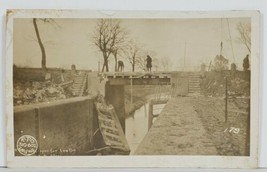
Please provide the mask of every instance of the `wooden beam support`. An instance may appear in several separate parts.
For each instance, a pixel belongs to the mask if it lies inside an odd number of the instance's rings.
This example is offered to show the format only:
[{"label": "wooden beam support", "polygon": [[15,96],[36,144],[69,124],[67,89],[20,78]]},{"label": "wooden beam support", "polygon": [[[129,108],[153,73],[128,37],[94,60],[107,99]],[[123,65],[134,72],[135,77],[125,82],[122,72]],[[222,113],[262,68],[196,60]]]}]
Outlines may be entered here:
[{"label": "wooden beam support", "polygon": [[[165,77],[167,78],[133,78],[132,84],[135,85],[170,85],[170,80],[172,79]],[[131,85],[131,79],[125,78],[108,78],[110,86],[111,85]]]}]

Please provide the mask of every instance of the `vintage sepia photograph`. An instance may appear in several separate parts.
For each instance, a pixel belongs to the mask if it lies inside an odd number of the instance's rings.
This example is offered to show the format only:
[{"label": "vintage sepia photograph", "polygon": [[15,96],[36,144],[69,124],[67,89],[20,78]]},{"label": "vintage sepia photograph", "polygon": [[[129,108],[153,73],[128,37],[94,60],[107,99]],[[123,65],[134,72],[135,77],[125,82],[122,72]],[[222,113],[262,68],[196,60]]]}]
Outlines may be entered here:
[{"label": "vintage sepia photograph", "polygon": [[[7,42],[7,47],[11,50],[10,69],[11,83],[9,83],[11,94],[10,100],[12,109],[10,128],[11,150],[7,153],[13,157],[31,158],[35,157],[78,156],[88,157],[101,156],[117,156],[122,159],[128,156],[136,157],[145,156],[174,156],[236,157],[246,158],[255,157],[256,142],[251,139],[257,137],[257,114],[252,112],[252,103],[257,110],[257,93],[258,79],[252,79],[257,73],[257,62],[259,57],[257,37],[259,30],[255,26],[251,13],[247,15],[212,15],[180,17],[152,17],[151,13],[142,17],[138,15],[132,17],[120,15],[113,17],[106,16],[86,17],[69,17],[69,14],[64,17],[64,11],[54,11],[52,17],[48,12],[44,12],[39,15],[36,11],[25,17],[12,17],[12,34],[11,42]],[[9,11],[8,15],[13,15],[14,11]]]}]

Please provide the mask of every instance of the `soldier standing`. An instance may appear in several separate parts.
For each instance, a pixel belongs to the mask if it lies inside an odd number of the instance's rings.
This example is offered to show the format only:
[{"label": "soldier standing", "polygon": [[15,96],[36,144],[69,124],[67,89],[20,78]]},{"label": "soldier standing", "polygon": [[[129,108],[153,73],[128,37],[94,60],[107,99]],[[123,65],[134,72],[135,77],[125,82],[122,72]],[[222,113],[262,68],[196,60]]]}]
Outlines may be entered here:
[{"label": "soldier standing", "polygon": [[148,55],[147,54],[146,63],[147,61],[146,65],[147,71],[151,72],[152,64],[152,58]]}]

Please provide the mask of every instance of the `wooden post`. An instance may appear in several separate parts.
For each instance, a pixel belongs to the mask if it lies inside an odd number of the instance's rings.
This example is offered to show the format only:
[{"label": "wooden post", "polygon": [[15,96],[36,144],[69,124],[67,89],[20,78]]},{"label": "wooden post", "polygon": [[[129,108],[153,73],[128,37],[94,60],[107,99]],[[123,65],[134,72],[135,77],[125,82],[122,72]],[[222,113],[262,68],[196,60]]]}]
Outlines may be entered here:
[{"label": "wooden post", "polygon": [[226,76],[225,87],[225,122],[227,122],[228,118],[228,80]]},{"label": "wooden post", "polygon": [[152,102],[149,102],[149,107],[148,120],[148,131],[151,127],[153,122],[153,106]]},{"label": "wooden post", "polygon": [[183,71],[185,71],[185,65],[186,51],[186,47],[187,45],[185,41],[185,44],[184,55],[184,59],[182,60],[184,60],[183,64],[184,62],[183,67]]}]

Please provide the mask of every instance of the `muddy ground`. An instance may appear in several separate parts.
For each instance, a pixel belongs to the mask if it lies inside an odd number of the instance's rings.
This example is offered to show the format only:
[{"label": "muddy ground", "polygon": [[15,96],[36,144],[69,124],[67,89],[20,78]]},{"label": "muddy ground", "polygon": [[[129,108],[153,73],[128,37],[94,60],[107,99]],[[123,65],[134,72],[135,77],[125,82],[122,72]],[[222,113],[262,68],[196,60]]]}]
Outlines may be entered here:
[{"label": "muddy ground", "polygon": [[209,138],[213,141],[217,149],[218,155],[230,155],[234,156],[236,155],[241,156],[248,155],[249,150],[248,149],[247,138],[249,131],[247,131],[248,118],[248,114],[249,99],[235,99],[229,100],[228,105],[227,122],[225,122],[225,100],[221,98],[216,98],[198,97],[191,100],[197,113],[199,118],[200,118]]}]

